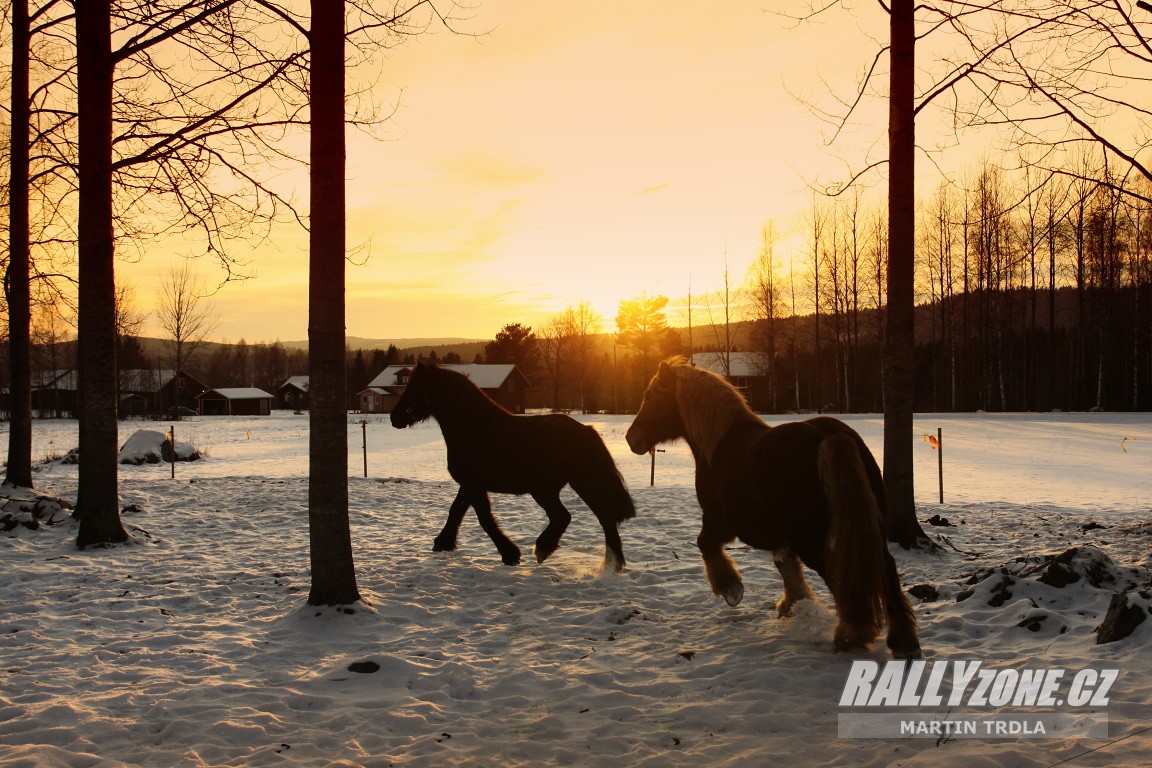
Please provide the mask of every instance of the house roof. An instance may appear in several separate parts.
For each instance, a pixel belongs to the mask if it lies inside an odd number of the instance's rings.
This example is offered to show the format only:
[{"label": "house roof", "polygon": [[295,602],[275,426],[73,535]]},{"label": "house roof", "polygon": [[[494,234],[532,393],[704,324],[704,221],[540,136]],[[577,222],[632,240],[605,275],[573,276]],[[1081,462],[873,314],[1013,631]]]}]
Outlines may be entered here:
[{"label": "house roof", "polygon": [[212,389],[205,392],[198,396],[200,398],[205,398],[214,393],[223,399],[232,400],[261,399],[272,399],[274,396],[259,388],[246,387],[244,388],[224,388]]},{"label": "house roof", "polygon": [[[178,376],[178,372],[172,369],[122,369],[120,373],[120,386],[122,390],[141,392],[157,392]],[[207,385],[187,373],[182,373],[183,378],[202,387]]]},{"label": "house roof", "polygon": [[[446,364],[439,367],[462,373],[481,389],[499,389],[517,368],[515,364]],[[398,386],[397,375],[405,371],[411,371],[416,366],[408,365],[393,365],[386,368],[368,384],[369,388],[380,387],[384,388]]]},{"label": "house roof", "polygon": [[282,383],[278,389],[281,390],[287,387],[294,387],[302,391],[308,391],[310,377],[307,375],[295,375],[289,377]]},{"label": "house roof", "polygon": [[[728,354],[729,362],[728,375],[735,377],[754,377],[763,375],[760,356],[754,353],[746,352],[733,352]],[[725,375],[724,354],[720,352],[693,353],[691,360],[692,364],[697,367],[708,370],[721,375]]]},{"label": "house roof", "polygon": [[73,370],[57,369],[59,370],[46,370],[33,372],[31,379],[31,384],[34,389],[77,390],[78,373]]}]

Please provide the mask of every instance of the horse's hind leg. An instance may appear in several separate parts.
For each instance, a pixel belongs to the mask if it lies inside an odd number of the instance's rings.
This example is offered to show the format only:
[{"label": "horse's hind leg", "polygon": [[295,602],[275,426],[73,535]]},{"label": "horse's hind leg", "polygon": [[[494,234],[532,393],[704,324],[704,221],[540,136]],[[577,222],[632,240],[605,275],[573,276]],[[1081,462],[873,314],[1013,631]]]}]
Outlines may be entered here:
[{"label": "horse's hind leg", "polygon": [[487,492],[480,490],[470,492],[470,496],[472,505],[476,512],[477,518],[482,528],[493,541],[501,555],[503,563],[507,565],[516,565],[520,564],[521,554],[518,546],[506,536],[492,514],[490,500]]},{"label": "horse's hind leg", "polygon": [[532,497],[545,511],[550,521],[537,540],[535,546],[535,554],[538,562],[543,562],[558,548],[560,540],[571,521],[571,515],[561,501],[558,492],[533,492]]},{"label": "horse's hind leg", "polygon": [[891,554],[886,552],[886,562],[884,567],[885,591],[884,603],[888,627],[887,644],[894,658],[901,659],[914,659],[922,657],[922,651],[917,637],[915,616],[903,589]]},{"label": "horse's hind leg", "polygon": [[605,551],[604,558],[601,568],[602,572],[613,572],[618,573],[623,571],[626,563],[617,523],[595,509],[591,510],[596,516],[604,532],[605,544]]},{"label": "horse's hind leg", "polygon": [[617,573],[623,571],[626,563],[623,551],[621,538],[616,524],[608,520],[600,519],[605,538],[605,555],[602,567],[604,571],[610,570]]},{"label": "horse's hind leg", "polygon": [[434,540],[433,551],[454,551],[457,547],[457,535],[464,516],[470,504],[469,497],[462,486],[449,509],[448,518],[443,528]]},{"label": "horse's hind leg", "polygon": [[723,549],[724,545],[736,538],[717,518],[704,509],[702,529],[697,539],[697,544],[703,559],[708,580],[714,593],[724,599],[729,606],[736,606],[742,601],[744,589],[737,567]]},{"label": "horse's hind leg", "polygon": [[784,589],[784,596],[777,604],[778,616],[782,618],[791,616],[794,604],[801,599],[811,599],[813,594],[803,575],[803,563],[790,549],[778,549],[773,552],[773,560],[782,577]]},{"label": "horse's hind leg", "polygon": [[595,497],[588,493],[586,488],[579,487],[573,482],[573,489],[585,502],[596,517],[604,533],[605,541],[605,554],[601,568],[603,573],[610,571],[618,573],[624,570],[625,560],[621,539],[618,528],[618,522],[607,513],[601,503],[594,507],[588,500]]}]

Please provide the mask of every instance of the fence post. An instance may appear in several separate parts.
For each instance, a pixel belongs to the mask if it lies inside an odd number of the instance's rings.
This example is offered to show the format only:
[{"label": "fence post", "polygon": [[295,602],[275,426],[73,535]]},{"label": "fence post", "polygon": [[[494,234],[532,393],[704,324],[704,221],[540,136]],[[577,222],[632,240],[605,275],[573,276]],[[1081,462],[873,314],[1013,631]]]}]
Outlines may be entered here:
[{"label": "fence post", "polygon": [[175,479],[176,451],[174,429],[174,425],[170,425],[170,429],[169,442],[170,440],[171,478]]},{"label": "fence post", "polygon": [[654,486],[655,467],[656,459],[656,453],[661,452],[665,452],[664,449],[660,449],[653,447],[650,451],[651,458],[650,481],[650,486]]},{"label": "fence post", "polygon": [[363,474],[364,478],[368,478],[367,438],[366,440],[366,434],[367,420],[361,420],[362,430],[362,439],[363,461]]},{"label": "fence post", "polygon": [[942,428],[938,427],[937,434],[938,475],[939,489],[939,503],[944,504],[943,460],[942,455],[943,450],[942,435]]}]

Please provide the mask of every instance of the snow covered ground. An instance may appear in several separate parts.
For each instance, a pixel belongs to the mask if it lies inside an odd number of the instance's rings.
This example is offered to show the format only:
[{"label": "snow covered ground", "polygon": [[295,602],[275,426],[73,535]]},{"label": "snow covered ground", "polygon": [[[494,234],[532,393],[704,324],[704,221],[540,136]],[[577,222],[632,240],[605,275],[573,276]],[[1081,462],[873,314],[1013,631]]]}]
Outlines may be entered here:
[{"label": "snow covered ground", "polygon": [[[1106,704],[1078,707],[952,707],[950,716],[1061,712],[1108,718],[1107,734],[1058,738],[841,738],[837,727],[860,712],[839,705],[855,660],[885,661],[884,649],[853,657],[831,652],[832,613],[821,581],[811,578],[823,601],[784,621],[774,615],[781,585],[768,553],[733,547],[747,589],[744,603],[731,609],[709,592],[694,544],[698,526],[690,454],[679,444],[658,455],[654,486],[649,485],[650,460],[630,454],[623,440],[627,417],[587,416],[611,448],[636,500],[639,516],[621,529],[630,567],[621,575],[598,574],[603,539],[593,517],[568,493],[574,520],[556,555],[546,563],[506,567],[472,518],[466,519],[456,553],[431,553],[431,543],[456,489],[445,469],[443,442],[434,422],[397,432],[381,417],[349,418],[351,516],[359,586],[370,604],[346,611],[307,608],[306,417],[279,413],[264,418],[195,418],[175,424],[176,438],[201,450],[203,460],[177,464],[121,466],[120,483],[132,544],[83,552],[74,549],[75,526],[60,511],[36,531],[19,525],[0,536],[0,767],[107,768],[113,766],[592,766],[757,766],[773,764],[848,766],[1152,766],[1152,620],[1121,641],[1097,646],[1095,633],[1115,592],[1134,585],[1133,603],[1147,614],[1152,566],[1152,417],[1146,414],[924,415],[917,419],[917,490],[921,519],[940,514],[953,525],[927,529],[942,546],[937,552],[894,552],[906,586],[935,586],[937,598],[914,601],[927,662],[980,661],[986,670],[1119,669]],[[546,520],[530,499],[496,496],[493,511],[526,553]],[[35,422],[35,458],[63,455],[76,445],[75,422]],[[36,473],[37,492],[75,500],[77,466],[50,462]],[[1081,547],[1069,565],[1081,579],[1059,588],[1041,557]],[[936,453],[920,436],[943,430],[945,504],[937,503]],[[882,419],[847,417],[880,457]],[[123,439],[138,428],[167,429],[167,424],[126,422]],[[950,708],[900,707],[923,719]],[[356,662],[374,662],[376,672],[349,671]],[[362,478],[365,434],[369,477]]]}]

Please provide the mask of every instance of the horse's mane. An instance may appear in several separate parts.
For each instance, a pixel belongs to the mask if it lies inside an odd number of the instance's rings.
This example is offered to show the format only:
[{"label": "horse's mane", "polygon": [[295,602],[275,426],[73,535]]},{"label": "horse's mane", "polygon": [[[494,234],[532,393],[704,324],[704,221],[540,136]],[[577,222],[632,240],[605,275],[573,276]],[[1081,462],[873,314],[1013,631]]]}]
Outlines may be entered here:
[{"label": "horse's mane", "polygon": [[666,361],[677,373],[677,403],[687,436],[711,462],[715,447],[732,426],[739,421],[749,419],[762,423],[748,405],[744,395],[723,377],[710,371],[690,365],[686,359],[679,357]]}]

